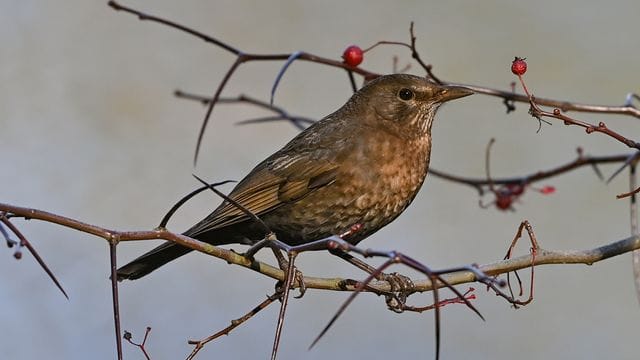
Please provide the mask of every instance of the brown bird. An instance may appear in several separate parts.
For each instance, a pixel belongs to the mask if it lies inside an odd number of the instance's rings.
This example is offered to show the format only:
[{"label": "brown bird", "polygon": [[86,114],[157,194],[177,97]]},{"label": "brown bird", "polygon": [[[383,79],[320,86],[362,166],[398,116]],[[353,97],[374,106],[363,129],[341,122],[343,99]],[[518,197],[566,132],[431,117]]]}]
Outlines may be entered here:
[{"label": "brown bird", "polygon": [[[472,91],[464,87],[439,85],[424,78],[405,74],[394,74],[380,77],[370,82],[354,94],[340,109],[304,130],[281,149],[256,166],[231,192],[228,196],[258,216],[276,235],[279,240],[291,245],[301,244],[344,233],[354,225],[359,225],[360,229],[344,239],[355,245],[398,217],[414,199],[427,174],[431,150],[431,129],[436,111],[441,104],[450,100],[470,95]],[[183,234],[214,245],[237,243],[252,244],[265,237],[265,230],[236,206],[225,201],[204,219]],[[192,250],[171,242],[166,242],[119,269],[117,273],[119,279],[137,279]]]}]

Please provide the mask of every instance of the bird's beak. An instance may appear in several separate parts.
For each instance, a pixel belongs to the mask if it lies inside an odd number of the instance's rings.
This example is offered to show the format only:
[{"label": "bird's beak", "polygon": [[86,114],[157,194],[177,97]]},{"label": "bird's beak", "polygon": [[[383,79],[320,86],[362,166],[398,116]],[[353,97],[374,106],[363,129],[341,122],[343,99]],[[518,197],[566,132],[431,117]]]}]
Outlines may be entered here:
[{"label": "bird's beak", "polygon": [[470,89],[464,87],[458,86],[449,85],[447,86],[440,86],[439,95],[439,102],[445,102],[459,98],[465,97],[473,94],[475,92]]}]

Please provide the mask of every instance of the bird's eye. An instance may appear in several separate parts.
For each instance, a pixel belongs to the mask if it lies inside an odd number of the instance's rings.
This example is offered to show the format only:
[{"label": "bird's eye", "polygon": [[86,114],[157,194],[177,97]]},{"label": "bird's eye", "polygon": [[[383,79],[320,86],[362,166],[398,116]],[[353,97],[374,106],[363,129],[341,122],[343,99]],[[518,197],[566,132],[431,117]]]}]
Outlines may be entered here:
[{"label": "bird's eye", "polygon": [[415,96],[413,91],[407,88],[402,88],[398,93],[398,97],[402,100],[404,101],[408,101],[414,98],[414,96]]}]

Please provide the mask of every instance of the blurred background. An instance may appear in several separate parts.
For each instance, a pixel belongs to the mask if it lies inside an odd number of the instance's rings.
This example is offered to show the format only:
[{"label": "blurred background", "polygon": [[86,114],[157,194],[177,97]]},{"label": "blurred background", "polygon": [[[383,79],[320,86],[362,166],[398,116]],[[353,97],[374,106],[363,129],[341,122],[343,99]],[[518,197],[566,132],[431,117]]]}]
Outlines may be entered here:
[{"label": "blurred background", "polygon": [[[280,147],[298,131],[286,122],[238,127],[237,121],[267,114],[246,105],[221,105],[215,109],[196,170],[191,167],[196,137],[205,109],[198,103],[173,98],[174,89],[211,94],[234,59],[229,53],[180,32],[109,9],[104,1],[10,1],[0,1],[0,146],[2,154],[0,201],[47,210],[117,230],[151,230],[175,201],[199,185],[190,175],[194,172],[208,180],[240,179],[258,162]],[[284,53],[300,50],[338,59],[346,45],[368,46],[380,40],[409,41],[409,23],[414,20],[420,53],[443,80],[507,89],[515,78],[508,69],[514,56],[528,57],[527,84],[537,96],[618,106],[629,92],[639,92],[638,1],[585,2],[435,1],[272,2],[192,1],[125,1],[126,5],[191,26],[251,53]],[[536,297],[534,303],[517,311],[476,284],[477,302],[485,323],[463,306],[447,306],[442,313],[442,358],[538,359],[543,358],[637,358],[637,331],[640,315],[633,285],[629,253],[594,265],[543,266],[536,271]],[[528,190],[512,212],[478,208],[478,194],[469,188],[430,177],[412,206],[399,219],[363,243],[365,247],[400,250],[435,268],[501,259],[521,220],[531,220],[542,247],[549,249],[587,249],[629,236],[628,203],[614,198],[629,187],[626,171],[607,186],[587,167],[537,185],[553,185],[558,191],[546,196]],[[29,254],[15,262],[12,250],[0,251],[0,349],[5,359],[115,359],[108,267],[108,247],[104,240],[44,223],[16,221],[61,281],[71,298],[66,301]],[[147,346],[153,359],[182,359],[192,350],[186,340],[201,338],[219,330],[263,300],[275,283],[253,272],[200,254],[191,254],[138,281],[121,283],[122,326],[140,340],[147,325],[153,327]],[[434,128],[433,167],[453,174],[484,177],[484,147],[493,136],[492,172],[495,177],[529,174],[574,160],[579,145],[590,155],[629,154],[629,150],[611,138],[554,122],[537,133],[538,124],[520,103],[516,112],[507,115],[499,99],[478,95],[442,107]],[[382,298],[362,294],[311,352],[306,349],[348,294],[309,290],[303,299],[290,301],[279,358],[284,359],[370,358],[432,358],[434,351],[433,312],[398,314],[387,311]],[[351,94],[345,71],[296,61],[281,82],[275,102],[295,114],[320,118],[341,106]],[[203,350],[200,358],[266,358],[270,352],[278,309],[277,304]],[[281,62],[245,64],[229,83],[224,95],[248,94],[266,100]],[[325,253],[300,255],[299,266],[309,276],[364,278],[362,274]],[[205,193],[182,210],[169,225],[180,232],[210,212],[219,200]],[[392,57],[398,54],[401,66],[411,59],[403,47],[383,47],[365,55],[363,67],[381,73],[392,72]],[[577,117],[594,123],[601,120],[633,139],[640,126],[634,118],[581,114]],[[138,242],[118,246],[121,264],[157,244]],[[124,343],[125,359],[144,358],[137,348]],[[431,303],[430,293],[411,297],[417,303]],[[602,166],[607,177],[617,166]],[[527,253],[529,246],[525,240],[518,253]],[[423,74],[415,64],[409,72]]]}]

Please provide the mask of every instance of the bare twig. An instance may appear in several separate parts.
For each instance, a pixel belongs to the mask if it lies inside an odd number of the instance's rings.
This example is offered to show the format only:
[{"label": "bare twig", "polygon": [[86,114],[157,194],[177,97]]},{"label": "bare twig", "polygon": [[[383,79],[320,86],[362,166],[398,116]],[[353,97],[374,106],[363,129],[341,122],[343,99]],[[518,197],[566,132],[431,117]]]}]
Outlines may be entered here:
[{"label": "bare twig", "polygon": [[[557,108],[564,112],[578,112],[593,113],[610,114],[627,115],[640,119],[640,109],[630,104],[626,104],[621,106],[588,104],[573,102],[562,100],[537,97],[536,95],[535,100],[536,104],[546,106]],[[466,87],[472,90],[476,93],[481,94],[498,97],[509,101],[529,103],[529,96],[525,94],[518,94],[508,90],[503,90],[469,84],[448,83],[451,85],[458,85]]]},{"label": "bare twig", "polygon": [[632,148],[640,149],[640,143],[625,137],[619,133],[608,128],[604,122],[600,122],[596,125],[564,115],[562,110],[556,106],[551,113],[540,108],[537,100],[529,91],[521,74],[517,74],[518,78],[529,100],[530,106],[529,114],[541,121],[543,116],[544,117],[554,118],[563,121],[565,125],[574,125],[585,128],[587,134],[598,132],[605,134]]},{"label": "bare twig", "polygon": [[[239,121],[238,124],[251,124],[259,122],[286,120],[290,121],[295,126],[302,130],[307,125],[311,124],[316,121],[307,117],[290,115],[285,109],[268,103],[244,94],[234,97],[220,98],[218,101],[219,104],[233,104],[244,103],[253,105],[270,111],[276,114],[277,116],[266,118],[251,119]],[[211,99],[211,98],[201,95],[185,92],[177,89],[174,93],[175,97],[191,100],[199,101],[204,105],[208,105]]]},{"label": "bare twig", "polygon": [[124,333],[123,338],[130,344],[135,346],[139,348],[147,360],[151,360],[151,358],[148,353],[146,349],[146,342],[150,333],[151,329],[151,327],[147,327],[145,331],[144,337],[142,342],[141,343],[137,343],[132,340],[132,335],[130,332],[126,331]]},{"label": "bare twig", "polygon": [[441,178],[445,180],[470,186],[476,189],[480,195],[484,194],[483,186],[488,186],[491,182],[494,184],[530,184],[566,173],[587,165],[591,166],[598,164],[618,163],[626,161],[629,155],[625,154],[620,155],[602,156],[586,156],[580,155],[574,160],[562,165],[549,169],[536,171],[526,175],[513,177],[497,178],[491,178],[491,180],[484,178],[478,178],[464,177],[450,174],[431,168],[429,170],[429,174]]},{"label": "bare twig", "polygon": [[[47,274],[68,301],[69,297],[59,281],[52,272],[30,242],[9,219],[7,215],[11,212],[0,211],[0,222],[5,224],[9,230],[17,236],[19,240],[17,246],[21,247],[25,246],[40,266]],[[3,228],[3,234],[7,242],[10,243],[10,238]],[[14,255],[17,259],[21,257],[19,247]]]},{"label": "bare twig", "polygon": [[[638,210],[637,197],[634,191],[637,187],[637,181],[636,164],[634,163],[630,165],[629,186],[633,194],[630,195],[629,204],[630,224],[631,236],[638,236],[639,232],[638,223]],[[634,281],[636,292],[636,296],[639,302],[640,300],[640,250],[634,250],[632,253],[632,266],[634,277]]]},{"label": "bare twig", "polygon": [[228,335],[233,330],[251,318],[259,312],[280,298],[281,298],[282,294],[281,290],[269,296],[263,301],[246,314],[239,318],[231,321],[230,325],[206,338],[199,340],[189,340],[188,344],[195,345],[195,347],[186,359],[187,360],[192,360],[195,356],[207,343],[216,339],[224,335]]},{"label": "bare twig", "polygon": [[227,180],[225,181],[219,182],[205,185],[197,189],[186,195],[177,202],[171,208],[163,218],[158,226],[160,228],[166,228],[167,225],[170,219],[175,213],[179,208],[192,198],[203,191],[210,188],[210,187],[214,187],[226,184],[232,182],[237,182],[233,180]]},{"label": "bare twig", "polygon": [[281,337],[282,329],[284,324],[285,316],[289,298],[290,290],[292,288],[295,278],[295,267],[294,263],[297,255],[296,251],[290,251],[287,266],[288,264],[285,280],[281,282],[283,289],[283,294],[281,300],[281,304],[278,317],[272,350],[271,360],[276,360]]},{"label": "bare twig", "polygon": [[[118,285],[117,276],[117,241],[109,242],[110,258],[110,274],[112,293],[113,318],[114,320],[114,329],[116,333],[116,345],[118,360],[122,360],[123,357],[121,335],[121,327],[119,305]],[[145,336],[145,342],[146,340],[146,334]]]},{"label": "bare twig", "polygon": [[[534,299],[534,281],[535,269],[534,265],[537,252],[539,248],[533,229],[529,221],[525,220],[520,225],[512,242],[509,247],[504,259],[506,260],[511,258],[516,245],[519,239],[521,238],[523,230],[526,230],[531,243],[530,251],[531,255],[530,286],[528,299],[520,300],[514,295],[510,279],[510,273],[507,273],[507,283],[510,294],[510,298],[507,298],[512,304],[514,308],[518,308],[518,306],[523,306],[529,304]],[[516,277],[519,285],[519,292],[518,297],[523,296],[523,287],[522,282],[517,271],[513,271]]]},{"label": "bare twig", "polygon": [[432,71],[432,64],[426,64],[421,58],[417,50],[416,46],[416,42],[417,38],[414,32],[414,22],[412,21],[410,25],[410,37],[411,43],[410,47],[412,52],[412,58],[417,61],[420,65],[427,73],[428,77],[434,81],[439,84],[444,84],[444,82],[439,79]]}]

